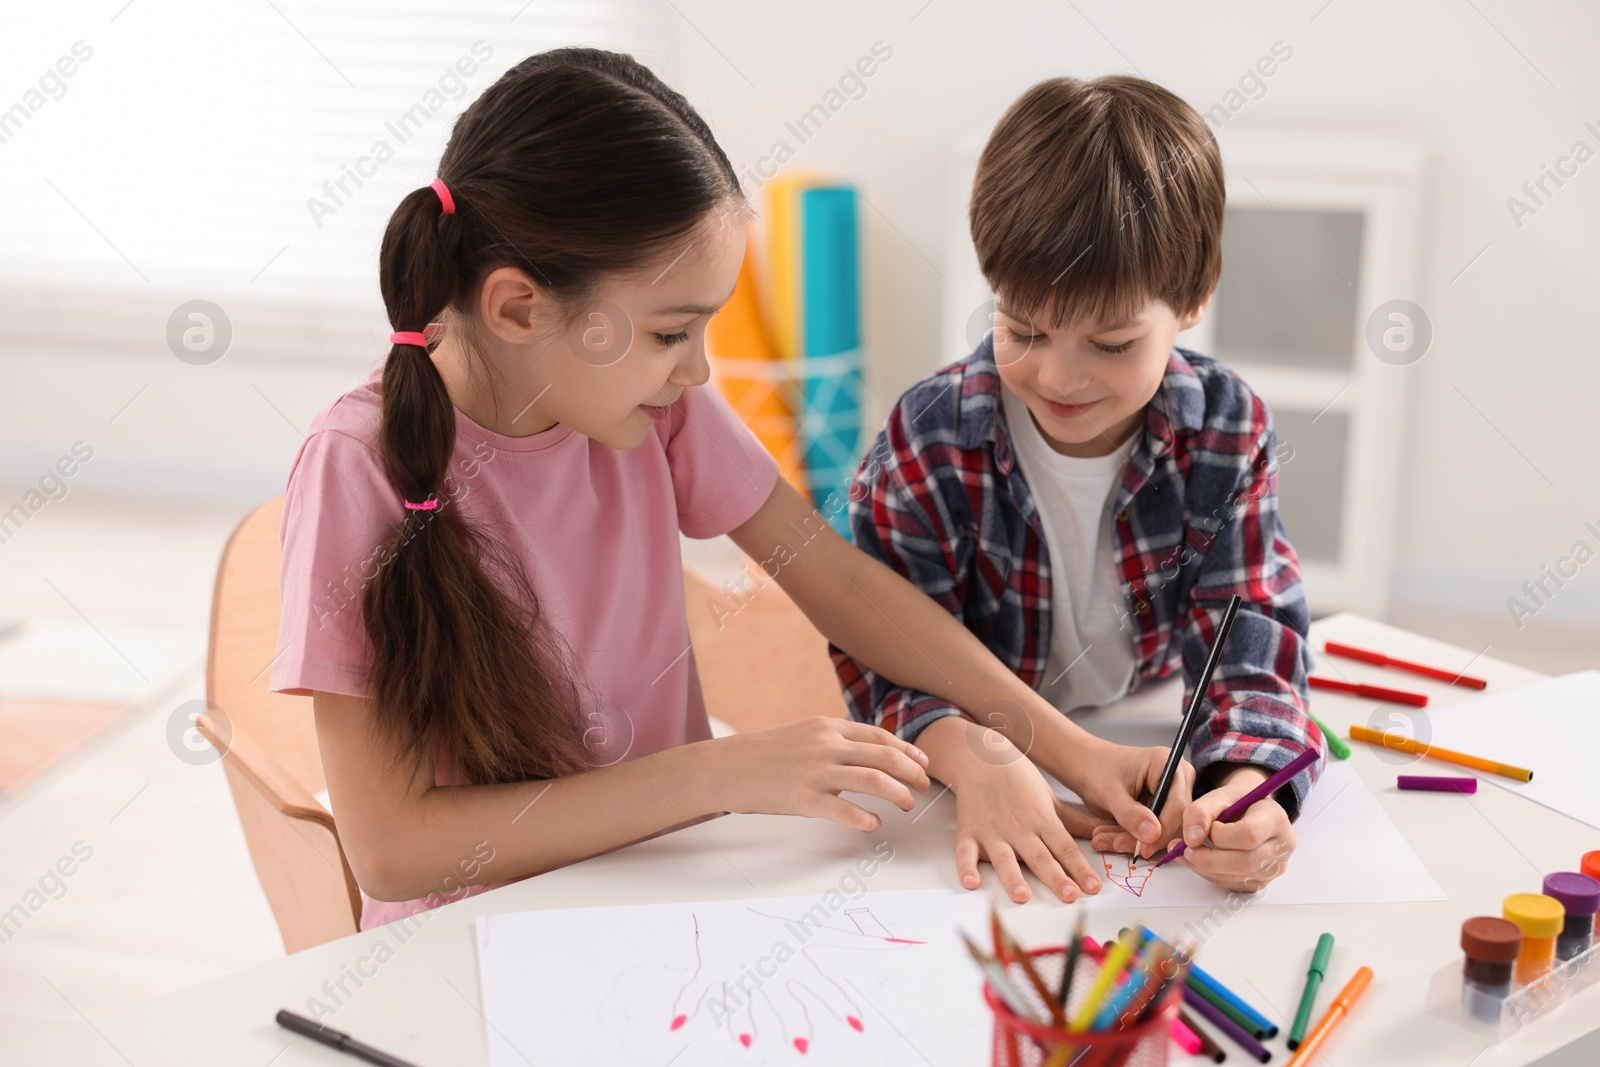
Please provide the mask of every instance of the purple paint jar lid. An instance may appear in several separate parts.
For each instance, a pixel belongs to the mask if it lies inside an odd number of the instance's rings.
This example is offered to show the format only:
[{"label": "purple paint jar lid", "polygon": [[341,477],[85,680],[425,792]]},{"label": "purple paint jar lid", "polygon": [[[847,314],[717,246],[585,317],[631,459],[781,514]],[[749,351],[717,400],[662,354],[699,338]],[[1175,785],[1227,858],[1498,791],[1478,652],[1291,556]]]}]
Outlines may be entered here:
[{"label": "purple paint jar lid", "polygon": [[1581,915],[1591,915],[1600,910],[1600,881],[1586,875],[1574,872],[1556,872],[1546,876],[1543,883],[1543,893],[1561,903],[1568,914]]}]

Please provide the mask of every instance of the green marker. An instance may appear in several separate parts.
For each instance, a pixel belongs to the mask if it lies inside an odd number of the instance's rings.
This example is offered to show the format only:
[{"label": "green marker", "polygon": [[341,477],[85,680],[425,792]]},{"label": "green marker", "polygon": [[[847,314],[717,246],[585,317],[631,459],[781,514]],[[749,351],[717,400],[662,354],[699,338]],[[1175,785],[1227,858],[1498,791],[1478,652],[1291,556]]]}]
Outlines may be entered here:
[{"label": "green marker", "polygon": [[1247,1033],[1258,1040],[1267,1040],[1271,1035],[1267,1029],[1241,1011],[1235,1004],[1231,1003],[1215,988],[1195,978],[1192,972],[1185,981],[1189,988]]},{"label": "green marker", "polygon": [[1351,751],[1349,747],[1340,737],[1318,718],[1308,712],[1308,718],[1317,725],[1327,742],[1329,750],[1334,757],[1339,760],[1344,760],[1349,758]]},{"label": "green marker", "polygon": [[1304,990],[1287,1043],[1290,1050],[1296,1049],[1303,1040],[1316,995],[1331,956],[1334,940],[1331,934],[1323,933],[1320,937],[1312,959]]}]

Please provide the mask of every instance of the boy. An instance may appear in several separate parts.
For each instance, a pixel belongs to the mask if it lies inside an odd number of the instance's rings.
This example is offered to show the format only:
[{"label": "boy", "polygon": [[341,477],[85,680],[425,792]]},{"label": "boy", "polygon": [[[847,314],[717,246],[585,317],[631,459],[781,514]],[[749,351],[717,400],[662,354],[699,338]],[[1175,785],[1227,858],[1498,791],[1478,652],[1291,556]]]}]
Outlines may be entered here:
[{"label": "boy", "polygon": [[[1103,705],[1181,668],[1192,688],[1231,593],[1243,599],[1190,747],[1194,800],[1182,785],[1162,813],[1162,841],[1138,840],[1106,819],[1087,832],[1097,850],[1157,855],[1180,833],[1190,846],[1183,861],[1215,884],[1253,892],[1282,871],[1295,842],[1291,825],[1315,777],[1315,766],[1230,825],[1214,821],[1225,807],[1320,739],[1307,718],[1308,622],[1296,555],[1277,517],[1274,421],[1262,401],[1224,365],[1173,345],[1175,334],[1200,322],[1219,276],[1224,184],[1218,147],[1201,117],[1177,96],[1142,79],[1113,75],[1089,82],[1059,77],[1031,87],[1000,120],[978,163],[969,214],[979,264],[995,295],[994,331],[971,355],[912,386],[892,409],[852,488],[850,512],[854,541],[942,603],[1058,712]],[[934,755],[944,735],[973,730],[972,715],[926,694],[901,688],[830,647],[852,716],[889,729]],[[958,856],[962,854],[961,785],[933,768],[958,794]]]}]

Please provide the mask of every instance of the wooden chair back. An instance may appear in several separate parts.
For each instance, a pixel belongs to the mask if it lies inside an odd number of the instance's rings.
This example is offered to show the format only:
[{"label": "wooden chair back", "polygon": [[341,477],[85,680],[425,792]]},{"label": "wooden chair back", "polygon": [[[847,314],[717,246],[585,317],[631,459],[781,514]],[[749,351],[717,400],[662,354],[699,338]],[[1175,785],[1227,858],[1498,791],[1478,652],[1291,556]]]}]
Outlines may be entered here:
[{"label": "wooden chair back", "polygon": [[197,728],[218,749],[256,873],[277,922],[286,952],[292,953],[358,931],[362,896],[340,845],[334,818],[314,797],[325,788],[310,697],[272,693],[268,689],[277,645],[279,617],[279,530],[284,499],[280,496],[257,507],[238,525],[224,549],[214,587],[206,674],[207,713],[197,718]]}]

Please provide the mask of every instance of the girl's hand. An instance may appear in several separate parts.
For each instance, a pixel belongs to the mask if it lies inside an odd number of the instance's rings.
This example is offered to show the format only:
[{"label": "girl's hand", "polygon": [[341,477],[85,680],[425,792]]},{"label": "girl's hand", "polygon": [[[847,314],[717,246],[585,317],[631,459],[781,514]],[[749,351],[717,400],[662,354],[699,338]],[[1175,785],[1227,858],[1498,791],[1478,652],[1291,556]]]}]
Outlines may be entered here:
[{"label": "girl's hand", "polygon": [[[1271,796],[1254,803],[1239,820],[1228,823],[1216,822],[1217,816],[1227,807],[1270,776],[1270,771],[1255,765],[1240,765],[1228,771],[1223,783],[1188,805],[1182,817],[1183,839],[1188,845],[1180,859],[1208,881],[1233,891],[1256,892],[1284,871],[1297,843],[1286,810]],[[1203,846],[1209,837],[1211,847]]]},{"label": "girl's hand", "polygon": [[1102,817],[1088,832],[1092,846],[1099,851],[1134,854],[1147,858],[1165,850],[1160,843],[1174,839],[1181,830],[1183,814],[1191,800],[1195,768],[1186,760],[1181,761],[1168,793],[1159,823],[1155,815],[1139,798],[1154,793],[1171,750],[1163,747],[1132,747],[1098,741],[1086,749],[1076,764],[1082,769],[1061,781],[1079,795],[1092,813]]},{"label": "girl's hand", "polygon": [[875,831],[881,824],[880,816],[837,795],[846,790],[880,797],[909,812],[916,805],[911,790],[926,791],[930,783],[925,767],[929,758],[919,748],[876,726],[843,719],[811,717],[777,727],[741,733],[709,743],[721,747],[724,754],[712,771],[721,779],[711,786],[721,810],[749,813],[786,814],[825,818],[865,832]]}]

